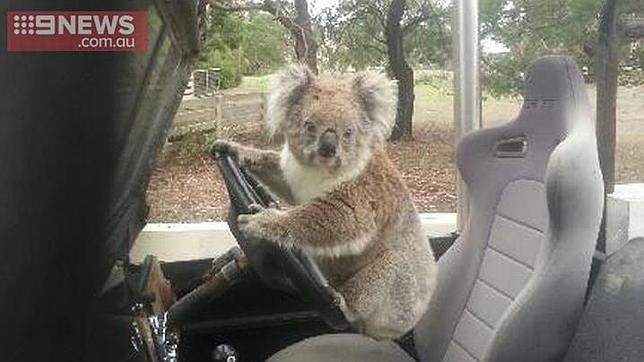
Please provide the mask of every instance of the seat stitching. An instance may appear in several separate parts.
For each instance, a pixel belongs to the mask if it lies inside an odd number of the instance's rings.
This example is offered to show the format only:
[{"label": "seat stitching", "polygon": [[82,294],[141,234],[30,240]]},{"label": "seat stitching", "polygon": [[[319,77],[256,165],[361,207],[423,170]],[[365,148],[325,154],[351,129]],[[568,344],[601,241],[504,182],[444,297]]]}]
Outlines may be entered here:
[{"label": "seat stitching", "polygon": [[530,229],[534,231],[536,231],[542,234],[544,233],[544,231],[538,228],[528,224],[526,222],[518,220],[500,213],[497,211],[496,215],[502,218],[520,225]]},{"label": "seat stitching", "polygon": [[493,251],[527,268],[532,272],[534,269],[532,266],[505,252],[492,246],[493,245],[488,245],[488,248]]},{"label": "seat stitching", "polygon": [[[491,288],[494,292],[495,291],[499,292],[496,290],[491,286],[487,283],[481,279],[480,278],[476,280],[479,281],[480,281],[482,285],[489,287],[487,288]],[[511,303],[513,300],[505,295],[501,293],[501,297],[508,300]]]},{"label": "seat stitching", "polygon": [[531,225],[524,221],[519,220],[503,214],[497,211],[496,215],[502,218],[520,225],[542,234],[544,233],[544,231],[536,227]]},{"label": "seat stitching", "polygon": [[472,317],[480,322],[487,328],[491,331],[493,332],[495,328],[495,327],[491,325],[472,311],[469,307],[466,307],[466,310]]},{"label": "seat stitching", "polygon": [[497,287],[488,282],[481,278],[478,279],[478,280],[490,288],[509,299],[512,301],[514,301],[514,297],[501,290]]},{"label": "seat stitching", "polygon": [[[478,271],[473,283],[470,287],[466,298],[464,307],[457,319],[451,331],[452,341],[454,341],[454,336],[456,329],[462,318],[471,297],[474,286],[477,280],[482,282],[482,283],[503,296],[509,299],[513,302],[514,298],[496,287],[485,281],[481,277],[481,268],[485,255],[484,251],[478,261]],[[514,182],[523,180],[536,182],[540,184],[545,185],[544,181],[540,179],[536,179],[525,177],[520,178],[505,180],[503,187],[495,198],[494,208],[495,210],[495,215],[499,215],[498,208],[504,193],[509,184]],[[491,238],[493,222],[491,222],[486,228],[485,232],[486,240],[486,246],[489,246]],[[543,233],[543,231],[534,228],[526,224],[526,227],[531,228]],[[473,358],[478,361],[473,355],[469,354]],[[515,220],[505,217],[511,221],[515,221]],[[443,358],[446,351],[443,352]],[[468,184],[467,181],[464,183]]]},{"label": "seat stitching", "polygon": [[452,343],[453,343],[461,349],[468,355],[476,361],[479,361],[479,358],[476,357],[468,350],[458,341],[454,338],[452,338]]}]

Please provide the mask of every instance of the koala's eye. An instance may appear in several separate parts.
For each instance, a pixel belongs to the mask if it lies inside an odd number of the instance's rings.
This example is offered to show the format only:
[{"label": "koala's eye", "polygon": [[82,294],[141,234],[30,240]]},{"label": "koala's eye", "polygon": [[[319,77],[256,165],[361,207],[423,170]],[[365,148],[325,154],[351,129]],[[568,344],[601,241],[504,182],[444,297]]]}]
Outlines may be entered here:
[{"label": "koala's eye", "polygon": [[316,127],[313,123],[309,122],[306,122],[304,125],[306,131],[312,133],[316,132]]},{"label": "koala's eye", "polygon": [[351,129],[347,129],[344,133],[344,137],[346,138],[350,138],[353,134],[353,130]]}]

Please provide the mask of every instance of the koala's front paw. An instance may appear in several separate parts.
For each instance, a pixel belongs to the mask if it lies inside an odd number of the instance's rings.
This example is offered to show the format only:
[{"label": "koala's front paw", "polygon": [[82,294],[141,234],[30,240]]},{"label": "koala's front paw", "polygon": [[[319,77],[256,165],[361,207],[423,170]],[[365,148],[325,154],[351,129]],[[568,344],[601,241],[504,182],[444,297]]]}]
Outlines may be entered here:
[{"label": "koala's front paw", "polygon": [[239,152],[240,146],[238,143],[232,141],[222,140],[216,140],[211,147],[211,155],[216,156],[219,154],[227,154],[234,158],[232,159],[238,160],[239,156]]},{"label": "koala's front paw", "polygon": [[271,241],[280,242],[276,238],[279,233],[278,231],[279,225],[277,221],[280,211],[273,209],[260,209],[255,207],[250,209],[255,214],[247,214],[239,215],[237,219],[239,229],[247,238],[256,239],[266,239]]},{"label": "koala's front paw", "polygon": [[333,304],[337,306],[343,313],[346,319],[349,323],[353,323],[358,320],[358,316],[350,309],[343,295],[331,287],[329,291],[333,298]]}]

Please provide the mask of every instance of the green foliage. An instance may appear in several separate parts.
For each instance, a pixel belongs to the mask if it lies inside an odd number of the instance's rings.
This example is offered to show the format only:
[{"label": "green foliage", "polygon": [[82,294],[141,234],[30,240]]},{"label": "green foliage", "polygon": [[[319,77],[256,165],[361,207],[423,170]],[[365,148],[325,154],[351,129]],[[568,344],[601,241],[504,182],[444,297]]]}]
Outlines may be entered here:
[{"label": "green foliage", "polygon": [[163,149],[163,158],[179,165],[190,165],[199,155],[207,154],[214,141],[222,137],[219,129],[215,128],[211,129],[194,129],[181,136],[171,141],[170,144]]},{"label": "green foliage", "polygon": [[228,88],[237,86],[241,83],[243,75],[265,74],[273,71],[283,65],[288,54],[285,30],[273,20],[270,15],[259,13],[229,13],[214,11],[209,14],[207,40],[199,56],[197,67],[202,68],[221,67],[221,88]]},{"label": "green foliage", "polygon": [[353,68],[357,70],[373,67],[385,66],[387,57],[384,36],[383,15],[382,11],[386,5],[387,1],[381,0],[372,1],[364,0],[345,0],[340,2],[339,7],[332,9],[327,9],[322,15],[320,21],[323,25],[322,30],[323,40],[321,45],[325,66],[330,69],[341,70],[348,68]]},{"label": "green foliage", "polygon": [[[341,0],[337,8],[326,10],[318,20],[322,25],[322,32],[323,40],[321,46],[323,53],[323,59],[327,68],[341,70],[352,68],[357,70],[369,67],[381,67],[387,65],[387,49],[385,41],[384,26],[390,2],[389,0]],[[448,62],[451,53],[449,28],[450,16],[449,8],[440,1],[433,1],[429,17],[406,28],[405,24],[410,24],[422,11],[420,1],[408,1],[408,6],[402,21],[404,32],[404,47],[406,58],[412,66],[443,66]]]},{"label": "green foliage", "polygon": [[243,49],[243,56],[244,60],[243,71],[244,75],[256,75],[267,74],[272,72],[283,66],[289,54],[288,37],[286,29],[275,21],[271,15],[264,13],[259,13],[251,16],[240,30],[242,34],[241,49]]},{"label": "green foliage", "polygon": [[407,58],[410,64],[415,67],[432,68],[436,67],[443,69],[447,67],[452,57],[452,36],[450,32],[451,12],[450,8],[446,7],[435,7],[436,14],[428,21],[423,23],[416,29],[408,33],[405,38],[405,48],[407,53]]},{"label": "green foliage", "polygon": [[602,2],[595,0],[554,0],[544,1],[522,0],[481,0],[482,37],[488,37],[503,44],[509,49],[509,53],[504,55],[489,55],[483,59],[484,67],[483,85],[485,89],[494,95],[509,95],[519,93],[521,82],[521,72],[525,70],[529,62],[540,55],[551,54],[562,54],[574,56],[580,66],[586,66],[592,69],[592,56],[596,47],[597,15]]},{"label": "green foliage", "polygon": [[[487,95],[498,96],[516,95],[520,93],[523,73],[530,61],[544,54],[563,54],[573,56],[580,66],[588,69],[592,78],[595,67],[599,13],[603,2],[598,0],[480,0],[481,38],[494,40],[506,46],[509,51],[503,54],[485,54],[482,58],[482,86]],[[225,13],[214,11],[210,13],[207,43],[199,59],[199,67],[220,67],[222,71],[222,87],[238,86],[243,75],[263,75],[273,72],[284,64],[290,55],[289,34],[271,15],[260,12]],[[383,27],[391,0],[339,0],[337,7],[327,9],[315,19],[313,27],[320,39],[321,61],[327,69],[338,70],[385,67],[387,63],[387,51]],[[451,1],[432,0],[429,14],[423,21],[413,22],[423,10],[423,0],[410,0],[401,24],[414,24],[405,30],[404,47],[406,59],[416,69],[438,68],[449,69],[451,60]],[[620,44],[620,55],[624,65],[620,74],[620,84],[637,84],[643,77],[644,51],[640,45],[631,51],[631,44],[623,40]],[[621,0],[620,13],[641,13],[641,0]],[[284,11],[293,17],[286,7]]]},{"label": "green foliage", "polygon": [[[573,56],[580,67],[587,67],[592,74],[595,67],[594,60],[597,52],[599,15],[603,1],[590,0],[480,0],[481,38],[489,38],[506,46],[510,51],[505,55],[491,54],[483,56],[483,85],[485,90],[493,95],[515,95],[520,93],[521,75],[530,61],[541,55],[552,54],[561,54]],[[625,12],[629,9],[641,7],[641,0],[623,0],[621,9]],[[623,60],[628,52],[629,43],[621,39],[619,46]]]},{"label": "green foliage", "polygon": [[241,40],[240,33],[236,30],[243,25],[243,21],[241,17],[219,12],[210,12],[208,20],[208,26],[206,42],[199,56],[197,68],[206,68],[217,67],[221,68],[221,87],[224,88],[234,87],[240,83],[242,77],[240,60],[241,56],[239,46]]},{"label": "green foliage", "polygon": [[240,60],[242,56],[241,52],[238,48],[233,50],[225,51],[214,51],[209,59],[217,67],[221,68],[221,76],[220,85],[222,89],[232,88],[238,86],[242,80],[242,69]]},{"label": "green foliage", "polygon": [[453,94],[453,73],[444,70],[436,71],[428,70],[430,71],[417,71],[415,75],[415,82],[416,86],[424,86],[423,90],[433,95],[441,95],[441,96]]},{"label": "green foliage", "polygon": [[482,65],[481,73],[483,88],[484,92],[494,97],[514,96],[519,94],[522,88],[523,80],[522,75],[529,60],[522,60],[512,56],[512,53],[504,53],[502,54],[492,54],[482,59],[481,67]]}]

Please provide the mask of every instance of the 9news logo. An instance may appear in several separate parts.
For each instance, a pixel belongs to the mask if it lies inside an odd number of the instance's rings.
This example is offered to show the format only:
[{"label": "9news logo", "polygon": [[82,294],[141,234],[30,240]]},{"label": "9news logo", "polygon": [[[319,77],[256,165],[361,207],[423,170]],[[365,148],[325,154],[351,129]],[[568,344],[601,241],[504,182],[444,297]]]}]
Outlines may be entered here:
[{"label": "9news logo", "polygon": [[143,11],[107,12],[103,11],[87,12],[52,11],[9,11],[7,17],[8,51],[145,51],[147,47],[147,13]]}]

